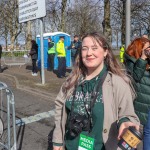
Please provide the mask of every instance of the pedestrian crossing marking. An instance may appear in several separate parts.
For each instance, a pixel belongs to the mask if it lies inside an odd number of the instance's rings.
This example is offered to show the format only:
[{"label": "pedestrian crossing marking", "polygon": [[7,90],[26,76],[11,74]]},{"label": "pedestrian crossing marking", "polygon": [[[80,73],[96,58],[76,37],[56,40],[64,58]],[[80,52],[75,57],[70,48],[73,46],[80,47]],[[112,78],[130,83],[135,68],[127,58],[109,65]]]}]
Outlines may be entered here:
[{"label": "pedestrian crossing marking", "polygon": [[36,122],[42,119],[49,118],[53,116],[54,116],[54,110],[50,110],[52,111],[45,112],[38,114],[36,114],[36,115],[24,118],[23,118],[16,120],[16,125],[20,126],[31,123]]}]

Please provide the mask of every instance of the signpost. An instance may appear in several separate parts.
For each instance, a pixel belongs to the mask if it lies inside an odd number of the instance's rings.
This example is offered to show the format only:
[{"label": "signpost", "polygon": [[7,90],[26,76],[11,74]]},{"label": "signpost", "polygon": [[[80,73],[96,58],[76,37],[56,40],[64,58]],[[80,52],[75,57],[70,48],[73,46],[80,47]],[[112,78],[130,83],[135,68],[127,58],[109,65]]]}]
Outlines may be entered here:
[{"label": "signpost", "polygon": [[130,27],[131,29],[130,23],[130,19],[131,5],[131,1],[130,0],[126,0],[126,33],[125,42],[125,46],[126,50],[127,48],[130,43],[130,29],[131,31]]},{"label": "signpost", "polygon": [[19,14],[19,23],[21,23],[36,19],[40,18],[40,31],[41,29],[40,33],[41,47],[41,70],[42,84],[45,84],[45,80],[44,67],[44,57],[43,40],[43,24],[42,17],[46,16],[46,9],[45,0],[18,0]]},{"label": "signpost", "polygon": [[19,23],[27,22],[27,21],[39,18],[41,18],[45,16],[46,16],[46,11],[45,0],[19,0],[19,5],[18,3],[19,9]]}]

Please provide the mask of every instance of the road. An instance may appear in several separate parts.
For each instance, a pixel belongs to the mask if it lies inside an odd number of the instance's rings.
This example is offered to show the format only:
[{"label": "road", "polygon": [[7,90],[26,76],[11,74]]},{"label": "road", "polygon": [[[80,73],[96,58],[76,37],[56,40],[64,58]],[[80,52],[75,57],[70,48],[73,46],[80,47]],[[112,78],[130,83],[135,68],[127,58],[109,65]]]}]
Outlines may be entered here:
[{"label": "road", "polygon": [[[29,92],[24,92],[26,91],[16,89],[15,85],[13,81],[7,78],[6,78],[1,77],[1,81],[6,83],[10,88],[13,92],[15,97],[16,117],[17,127],[17,145],[19,150],[46,150],[51,149],[48,145],[48,135],[54,125],[54,120],[53,116],[54,112],[53,113],[54,107],[54,100],[49,98],[50,99],[45,99]],[[20,124],[20,119],[22,119],[25,121],[25,125]]]}]

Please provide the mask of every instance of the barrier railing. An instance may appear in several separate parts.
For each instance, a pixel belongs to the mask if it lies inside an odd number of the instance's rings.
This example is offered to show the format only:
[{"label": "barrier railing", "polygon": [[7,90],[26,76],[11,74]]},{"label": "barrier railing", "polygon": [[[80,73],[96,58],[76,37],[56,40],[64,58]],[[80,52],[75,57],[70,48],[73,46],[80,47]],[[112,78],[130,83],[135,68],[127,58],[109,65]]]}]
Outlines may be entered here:
[{"label": "barrier railing", "polygon": [[24,65],[30,61],[30,57],[28,57],[28,55],[29,51],[27,50],[15,50],[11,51],[3,51],[2,56],[2,61],[3,61],[5,65],[10,66],[15,66],[17,65],[21,67],[23,65]]},{"label": "barrier railing", "polygon": [[16,134],[16,130],[15,113],[15,105],[14,96],[13,92],[9,89],[5,83],[1,82],[0,83],[0,101],[0,133],[0,148],[3,148],[7,150],[17,150]]}]

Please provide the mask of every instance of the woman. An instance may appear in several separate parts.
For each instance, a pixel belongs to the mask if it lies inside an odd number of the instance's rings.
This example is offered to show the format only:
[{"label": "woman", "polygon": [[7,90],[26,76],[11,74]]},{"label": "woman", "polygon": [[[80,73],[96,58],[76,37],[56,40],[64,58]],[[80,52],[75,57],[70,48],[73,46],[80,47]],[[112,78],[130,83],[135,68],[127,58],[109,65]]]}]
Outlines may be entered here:
[{"label": "woman", "polygon": [[[148,115],[148,112],[150,108],[150,66],[150,56],[148,52],[150,52],[150,48],[147,48],[150,46],[150,42],[147,38],[141,37],[143,38],[137,38],[131,42],[131,43],[128,47],[125,54],[125,65],[127,69],[127,72],[132,76],[134,83],[135,88],[137,93],[137,97],[134,102],[134,105],[135,111],[140,120],[141,124],[145,126],[144,133],[144,145],[147,143],[148,145],[150,141],[149,142],[145,142],[147,141],[145,139],[148,138],[148,131],[149,133],[149,140],[150,138],[150,131],[149,131],[150,121],[147,122]],[[149,149],[149,144],[148,146]]]},{"label": "woman", "polygon": [[82,40],[82,47],[76,60],[74,68],[71,74],[67,79],[63,85],[56,99],[55,104],[56,108],[55,115],[55,128],[53,136],[53,150],[62,150],[65,146],[65,149],[70,150],[74,150],[81,149],[85,146],[89,148],[90,147],[95,150],[115,150],[118,148],[117,143],[126,128],[130,126],[135,126],[137,130],[139,127],[139,122],[137,117],[134,112],[133,106],[133,102],[132,91],[129,85],[129,80],[124,74],[121,70],[116,60],[108,43],[105,38],[101,35],[97,33],[91,33],[84,36]]},{"label": "woman", "polygon": [[32,76],[37,76],[37,69],[36,62],[38,58],[38,45],[37,45],[35,40],[31,40],[31,45],[32,43],[31,48],[31,49],[29,53],[31,55],[32,63]]}]

